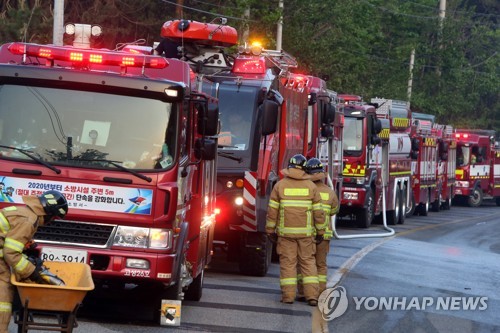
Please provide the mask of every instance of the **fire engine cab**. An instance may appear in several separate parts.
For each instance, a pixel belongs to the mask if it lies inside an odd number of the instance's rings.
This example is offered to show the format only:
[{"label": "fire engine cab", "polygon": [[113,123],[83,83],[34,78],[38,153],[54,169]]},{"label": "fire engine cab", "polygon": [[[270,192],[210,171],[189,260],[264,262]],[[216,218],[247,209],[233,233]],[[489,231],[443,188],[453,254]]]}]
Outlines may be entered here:
[{"label": "fire engine cab", "polygon": [[[411,189],[410,185],[411,161],[409,154],[411,146],[409,133],[410,123],[410,112],[407,102],[375,98],[371,104],[364,104],[358,100],[354,100],[344,105],[344,113],[345,119],[343,144],[344,164],[340,216],[354,216],[359,227],[366,228],[370,226],[375,216],[381,218],[385,208],[388,224],[404,223],[407,205]],[[340,101],[345,100],[341,94]]]},{"label": "fire engine cab", "polygon": [[497,205],[500,205],[500,149],[495,143],[495,132],[487,130],[457,129],[455,135],[457,142],[456,167],[456,181],[454,202],[461,204],[466,204],[472,207],[477,207],[481,205],[484,199],[495,199]]},{"label": "fire engine cab", "polygon": [[150,287],[155,291],[151,301],[160,306],[159,298],[199,300],[202,293],[204,267],[210,260],[215,219],[216,155],[218,127],[217,99],[192,90],[189,63],[155,56],[99,49],[20,43],[15,42],[0,46],[0,174],[1,184],[0,207],[22,203],[22,195],[37,195],[52,189],[62,192],[69,202],[69,212],[64,220],[57,220],[39,228],[35,236],[38,254],[46,261],[75,261],[89,264],[96,285],[119,285],[131,284]]}]

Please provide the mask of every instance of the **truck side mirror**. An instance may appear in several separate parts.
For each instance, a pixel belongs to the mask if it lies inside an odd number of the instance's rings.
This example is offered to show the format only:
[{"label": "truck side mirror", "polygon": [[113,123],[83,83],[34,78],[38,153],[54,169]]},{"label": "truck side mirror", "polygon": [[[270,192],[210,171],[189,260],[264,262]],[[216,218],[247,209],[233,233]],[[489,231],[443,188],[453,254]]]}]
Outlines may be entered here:
[{"label": "truck side mirror", "polygon": [[204,138],[198,138],[195,142],[195,148],[194,152],[197,159],[206,160],[214,160],[216,156],[217,152],[217,145],[215,140],[214,139]]},{"label": "truck side mirror", "polygon": [[195,106],[198,112],[198,121],[197,126],[198,130],[198,134],[205,136],[214,136],[218,134],[219,130],[219,110],[216,104],[211,103],[207,105],[204,101],[203,103],[196,103]]},{"label": "truck side mirror", "polygon": [[420,149],[420,147],[419,142],[417,138],[412,138],[411,141],[411,146],[410,155],[411,159],[416,160],[418,159],[418,153]]},{"label": "truck side mirror", "polygon": [[326,124],[330,124],[334,122],[335,120],[336,107],[334,105],[330,104],[323,104],[322,107],[321,117],[322,119],[322,123]]},{"label": "truck side mirror", "polygon": [[275,133],[277,129],[277,125],[278,113],[279,108],[278,103],[270,100],[264,100],[260,107],[262,114],[262,135],[269,135]]},{"label": "truck side mirror", "polygon": [[382,125],[381,120],[375,117],[368,117],[369,134],[369,143],[373,145],[377,145],[381,143],[381,139],[378,135],[382,130]]},{"label": "truck side mirror", "polygon": [[321,126],[321,136],[324,138],[332,138],[334,133],[333,128],[330,124],[325,124]]},{"label": "truck side mirror", "polygon": [[382,124],[380,119],[376,118],[373,121],[373,133],[378,135],[382,130]]},{"label": "truck side mirror", "polygon": [[419,151],[420,147],[419,146],[419,142],[417,138],[412,138],[411,141],[411,150],[414,151]]},{"label": "truck side mirror", "polygon": [[448,143],[442,140],[439,140],[438,144],[440,159],[443,161],[447,161],[448,157],[448,153],[449,145]]}]

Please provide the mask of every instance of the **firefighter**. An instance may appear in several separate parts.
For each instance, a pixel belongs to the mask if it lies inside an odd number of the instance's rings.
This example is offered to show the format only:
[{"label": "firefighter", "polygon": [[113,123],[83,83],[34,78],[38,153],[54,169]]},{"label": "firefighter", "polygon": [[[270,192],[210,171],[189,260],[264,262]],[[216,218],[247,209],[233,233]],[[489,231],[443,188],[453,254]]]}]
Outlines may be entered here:
[{"label": "firefighter", "polygon": [[28,279],[34,282],[41,283],[47,283],[40,273],[43,269],[41,260],[28,259],[23,253],[26,244],[31,241],[38,227],[57,217],[62,218],[65,216],[68,210],[68,204],[65,198],[59,191],[45,191],[41,196],[23,196],[22,199],[26,206],[12,206],[4,208],[0,211],[0,333],[7,333],[12,310],[12,304],[14,292],[14,287],[10,282],[11,270],[16,276],[17,280],[23,280]]},{"label": "firefighter", "polygon": [[306,162],[306,170],[317,187],[321,197],[321,205],[325,215],[323,226],[325,231],[324,235],[316,235],[316,252],[315,256],[319,282],[319,291],[320,295],[326,288],[327,276],[327,256],[330,249],[330,241],[333,236],[333,232],[331,224],[331,218],[340,210],[338,197],[334,190],[325,184],[324,181],[327,175],[323,165],[319,159],[315,158],[312,158]]},{"label": "firefighter", "polygon": [[309,305],[316,306],[319,294],[319,285],[314,255],[316,250],[314,239],[315,234],[324,235],[324,212],[321,208],[321,198],[316,186],[305,172],[306,159],[301,153],[290,158],[287,169],[282,170],[284,178],[276,183],[272,191],[268,208],[266,224],[266,231],[272,238],[277,237],[277,251],[280,263],[280,285],[282,293],[281,302],[291,304],[295,301],[297,285],[297,264],[303,276],[304,295]]}]

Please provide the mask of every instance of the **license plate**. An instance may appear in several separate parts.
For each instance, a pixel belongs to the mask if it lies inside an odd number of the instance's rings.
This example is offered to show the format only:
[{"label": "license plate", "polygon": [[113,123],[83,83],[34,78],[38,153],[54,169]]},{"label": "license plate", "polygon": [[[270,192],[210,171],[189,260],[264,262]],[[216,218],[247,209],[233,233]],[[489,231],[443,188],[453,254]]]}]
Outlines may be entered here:
[{"label": "license plate", "polygon": [[41,259],[45,261],[73,262],[83,263],[87,263],[87,252],[85,251],[56,248],[47,247],[43,247],[41,251]]}]

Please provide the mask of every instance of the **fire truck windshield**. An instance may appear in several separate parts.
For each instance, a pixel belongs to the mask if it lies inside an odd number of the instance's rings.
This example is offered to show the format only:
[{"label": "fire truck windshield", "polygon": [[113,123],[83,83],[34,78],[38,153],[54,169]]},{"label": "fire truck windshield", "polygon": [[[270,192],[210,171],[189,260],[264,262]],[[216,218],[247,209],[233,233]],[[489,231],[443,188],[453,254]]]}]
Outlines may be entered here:
[{"label": "fire truck windshield", "polygon": [[51,165],[66,165],[96,168],[109,168],[116,169],[118,165],[130,169],[153,169],[168,168],[173,162],[176,134],[176,125],[175,112],[172,112],[172,104],[158,100],[129,96],[122,96],[117,99],[114,95],[87,91],[13,85],[2,85],[0,89],[0,157],[6,158],[20,159],[33,162],[37,160],[18,150],[23,150],[36,157],[39,164],[45,162]]},{"label": "fire truck windshield", "polygon": [[257,109],[257,99],[258,87],[253,87],[222,84],[219,89],[219,106],[221,121],[221,128],[218,142],[221,150],[248,150],[252,139],[252,125]]},{"label": "fire truck windshield", "polygon": [[360,119],[352,117],[345,117],[344,130],[343,144],[343,148],[345,155],[349,156],[360,155],[362,151],[363,143],[363,118]]}]

